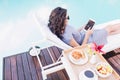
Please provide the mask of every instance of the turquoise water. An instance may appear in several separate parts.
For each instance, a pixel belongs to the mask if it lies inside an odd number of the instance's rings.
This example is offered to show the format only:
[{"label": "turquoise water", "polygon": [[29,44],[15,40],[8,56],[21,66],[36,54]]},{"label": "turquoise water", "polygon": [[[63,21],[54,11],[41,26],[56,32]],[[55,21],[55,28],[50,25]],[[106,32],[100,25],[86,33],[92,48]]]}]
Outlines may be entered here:
[{"label": "turquoise water", "polygon": [[79,0],[75,1],[65,0],[0,0],[0,22],[11,20],[15,20],[16,18],[20,18],[26,16],[26,15],[29,11],[40,7],[41,6],[52,6],[54,9],[54,7],[63,5],[67,6],[70,17],[71,18],[70,23],[76,26],[80,26],[80,25],[85,23],[90,18],[94,19],[98,25],[98,23],[101,23],[115,19],[118,19],[120,17],[119,13],[120,15],[120,9],[119,11],[120,5],[120,1],[118,0]]},{"label": "turquoise water", "polygon": [[[0,61],[3,61],[2,60],[4,56],[8,56],[19,53],[27,51],[31,46],[31,43],[42,39],[42,38],[38,29],[36,24],[31,17],[32,16],[28,16],[28,14],[33,13],[42,7],[44,10],[44,6],[45,7],[52,9],[58,6],[60,6],[64,7],[68,9],[68,13],[70,17],[70,19],[69,23],[77,28],[78,28],[82,25],[86,24],[89,18],[91,18],[95,20],[97,25],[98,24],[102,23],[116,19],[120,19],[120,0],[0,0],[0,54]],[[2,70],[2,68],[3,64],[0,62],[0,66]],[[1,69],[0,72],[0,76],[2,76],[2,71]],[[41,12],[43,12],[45,13],[43,9]]]}]

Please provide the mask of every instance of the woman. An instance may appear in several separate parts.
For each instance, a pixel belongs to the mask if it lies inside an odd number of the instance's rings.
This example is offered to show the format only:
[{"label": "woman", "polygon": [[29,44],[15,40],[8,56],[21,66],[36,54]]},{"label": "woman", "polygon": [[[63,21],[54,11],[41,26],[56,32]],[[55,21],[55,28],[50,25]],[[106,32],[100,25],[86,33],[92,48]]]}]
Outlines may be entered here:
[{"label": "woman", "polygon": [[74,47],[85,44],[90,43],[96,43],[98,45],[103,45],[107,43],[107,36],[110,35],[116,34],[120,33],[120,22],[119,24],[109,25],[102,29],[94,30],[90,30],[89,28],[86,32],[81,30],[76,30],[72,27],[69,25],[68,24],[69,16],[67,14],[67,10],[63,8],[59,7],[56,8],[52,11],[50,15],[49,20],[48,26],[53,33],[63,41],[69,45],[73,47]]}]

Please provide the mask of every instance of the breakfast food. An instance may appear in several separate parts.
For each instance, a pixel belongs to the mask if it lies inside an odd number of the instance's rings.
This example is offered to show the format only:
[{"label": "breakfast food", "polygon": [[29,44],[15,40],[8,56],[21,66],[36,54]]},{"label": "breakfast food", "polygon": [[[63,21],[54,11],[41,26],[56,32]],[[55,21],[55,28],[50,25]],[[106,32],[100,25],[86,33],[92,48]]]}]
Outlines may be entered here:
[{"label": "breakfast food", "polygon": [[72,53],[72,57],[77,60],[81,58],[84,58],[85,57],[83,52],[79,50],[74,50]]},{"label": "breakfast food", "polygon": [[68,57],[70,61],[74,64],[78,65],[82,65],[86,63],[88,61],[88,57],[86,53],[81,49],[74,49],[69,53]]},{"label": "breakfast food", "polygon": [[100,63],[102,64],[98,64],[96,67],[97,72],[102,78],[104,76],[105,77],[109,76],[112,72],[112,68],[107,64],[103,63],[105,64]]}]

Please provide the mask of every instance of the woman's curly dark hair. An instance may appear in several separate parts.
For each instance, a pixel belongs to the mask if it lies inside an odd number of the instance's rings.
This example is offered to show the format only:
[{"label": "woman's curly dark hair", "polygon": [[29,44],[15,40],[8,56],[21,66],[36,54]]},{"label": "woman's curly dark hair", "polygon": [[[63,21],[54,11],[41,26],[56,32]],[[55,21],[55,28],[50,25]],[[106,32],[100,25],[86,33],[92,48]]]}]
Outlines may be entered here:
[{"label": "woman's curly dark hair", "polygon": [[67,10],[60,7],[58,7],[54,9],[51,13],[49,17],[49,21],[48,26],[52,32],[56,35],[58,36],[56,37],[60,37],[58,38],[62,39],[62,36],[61,36],[65,29],[65,24],[64,23],[66,18],[67,12]]}]

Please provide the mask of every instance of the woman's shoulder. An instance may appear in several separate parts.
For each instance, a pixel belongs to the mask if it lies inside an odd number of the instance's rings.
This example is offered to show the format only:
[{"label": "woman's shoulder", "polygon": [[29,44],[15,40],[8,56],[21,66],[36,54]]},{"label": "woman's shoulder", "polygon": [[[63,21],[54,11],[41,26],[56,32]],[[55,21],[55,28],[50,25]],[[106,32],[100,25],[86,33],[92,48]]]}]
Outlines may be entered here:
[{"label": "woman's shoulder", "polygon": [[63,34],[64,35],[72,35],[73,31],[74,33],[74,28],[72,26],[68,25],[66,25],[65,30]]}]

